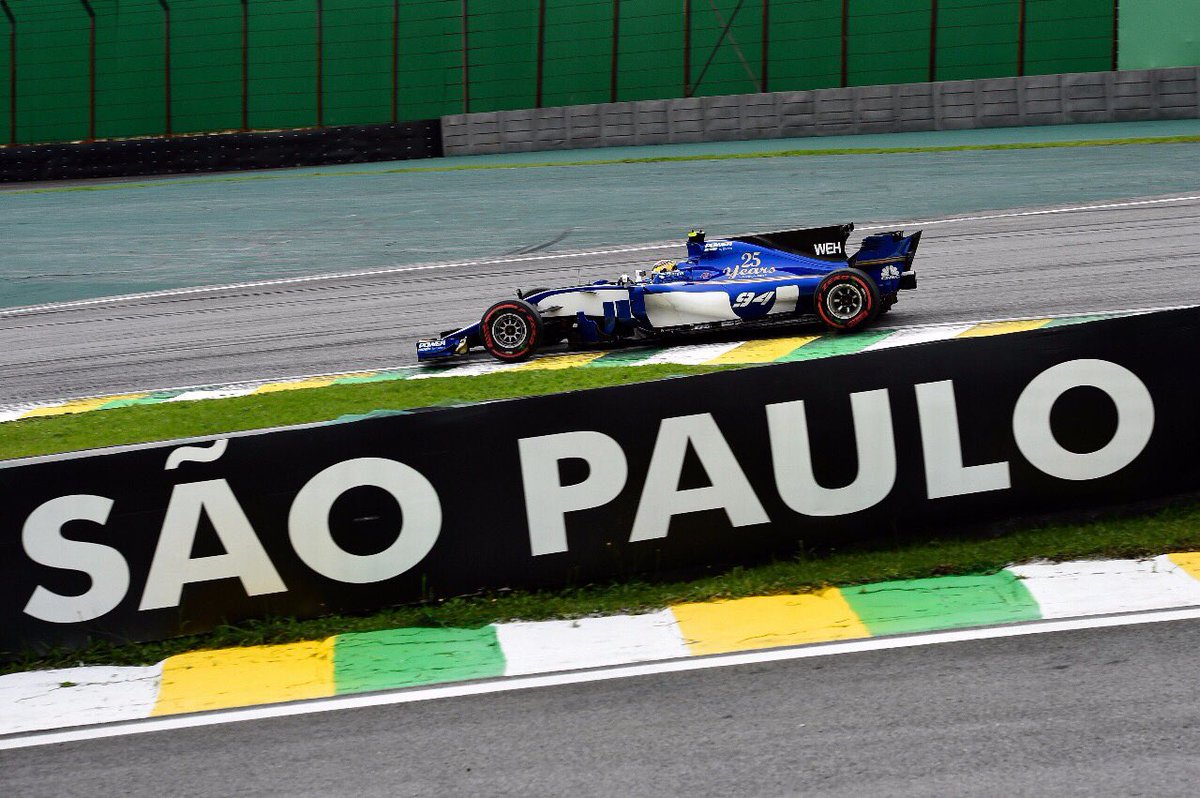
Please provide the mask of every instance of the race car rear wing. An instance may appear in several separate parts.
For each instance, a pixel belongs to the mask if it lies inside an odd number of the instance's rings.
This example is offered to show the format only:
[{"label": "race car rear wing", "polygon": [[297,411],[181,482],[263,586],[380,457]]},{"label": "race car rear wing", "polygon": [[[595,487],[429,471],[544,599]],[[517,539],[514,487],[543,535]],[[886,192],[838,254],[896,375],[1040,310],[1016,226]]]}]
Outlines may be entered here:
[{"label": "race car rear wing", "polygon": [[854,228],[853,222],[841,225],[776,232],[734,237],[730,240],[743,242],[755,246],[761,246],[827,261],[839,262],[847,260],[846,242]]}]

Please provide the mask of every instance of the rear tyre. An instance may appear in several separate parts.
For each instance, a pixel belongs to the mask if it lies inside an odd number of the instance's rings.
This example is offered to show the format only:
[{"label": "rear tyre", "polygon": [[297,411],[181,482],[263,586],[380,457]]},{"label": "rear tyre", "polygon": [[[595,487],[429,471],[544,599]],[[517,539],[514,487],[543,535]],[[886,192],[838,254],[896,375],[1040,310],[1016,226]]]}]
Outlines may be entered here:
[{"label": "rear tyre", "polygon": [[543,324],[537,309],[528,302],[517,299],[499,302],[488,309],[481,319],[480,332],[484,348],[495,358],[504,362],[518,362],[528,359],[543,343]]},{"label": "rear tyre", "polygon": [[869,276],[858,269],[848,268],[833,272],[826,276],[818,286],[814,296],[814,305],[818,316],[828,329],[836,331],[849,331],[860,328],[873,320],[880,313],[881,301],[878,289]]}]

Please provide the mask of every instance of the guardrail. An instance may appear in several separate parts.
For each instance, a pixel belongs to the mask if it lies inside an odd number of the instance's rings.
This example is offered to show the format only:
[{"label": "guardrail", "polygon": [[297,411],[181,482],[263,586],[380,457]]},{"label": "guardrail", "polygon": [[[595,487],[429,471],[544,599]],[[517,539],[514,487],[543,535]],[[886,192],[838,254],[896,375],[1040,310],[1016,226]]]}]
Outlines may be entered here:
[{"label": "guardrail", "polygon": [[1200,67],[1080,73],[917,83],[568,106],[563,107],[442,116],[443,148],[446,156],[614,146],[1018,126],[1075,123],[1200,118]]},{"label": "guardrail", "polygon": [[950,530],[958,534],[1023,517],[1083,513],[1194,492],[1200,483],[1200,427],[1194,418],[1200,375],[1179,358],[1200,339],[1200,307],[1052,327],[1004,336],[948,341],[648,383],[331,424],[0,463],[0,652],[84,644],[91,639],[148,640],[204,631],[222,623],[272,615],[306,617],[337,611],[367,611],[410,601],[504,588],[552,588],[635,576],[678,576],[815,549],[927,539]]},{"label": "guardrail", "polygon": [[246,132],[23,146],[0,149],[0,183],[42,180],[64,180],[210,172],[357,163],[437,157],[441,155],[440,122],[436,119],[392,125],[367,125],[261,132]]}]

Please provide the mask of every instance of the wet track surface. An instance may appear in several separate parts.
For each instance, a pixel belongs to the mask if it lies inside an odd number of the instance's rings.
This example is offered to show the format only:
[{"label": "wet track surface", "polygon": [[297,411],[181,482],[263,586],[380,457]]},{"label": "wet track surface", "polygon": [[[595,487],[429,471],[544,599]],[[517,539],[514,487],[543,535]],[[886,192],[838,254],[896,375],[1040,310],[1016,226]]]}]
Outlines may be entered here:
[{"label": "wet track surface", "polygon": [[732,795],[1191,795],[1200,778],[1200,726],[1195,699],[1200,621],[1177,622],[968,642],[732,667],[241,723],[0,752],[6,794],[28,796],[161,795],[165,784],[177,795],[645,795],[727,796]]},{"label": "wet track surface", "polygon": [[[345,276],[305,278],[240,288],[195,289],[144,298],[53,306],[33,311],[0,311],[0,405],[98,394],[376,368],[412,363],[414,339],[476,320],[489,303],[510,295],[515,288],[565,285],[580,280],[610,278],[682,253],[682,241],[649,246],[618,242],[585,255],[536,253],[456,264],[441,262]],[[927,225],[917,262],[919,289],[905,294],[886,322],[895,326],[1190,304],[1200,301],[1200,197],[1168,202],[1105,201],[1097,209],[1042,213],[1019,209],[984,212]],[[859,231],[902,224],[912,220],[860,222]],[[735,234],[745,230],[710,230],[710,235]]]}]

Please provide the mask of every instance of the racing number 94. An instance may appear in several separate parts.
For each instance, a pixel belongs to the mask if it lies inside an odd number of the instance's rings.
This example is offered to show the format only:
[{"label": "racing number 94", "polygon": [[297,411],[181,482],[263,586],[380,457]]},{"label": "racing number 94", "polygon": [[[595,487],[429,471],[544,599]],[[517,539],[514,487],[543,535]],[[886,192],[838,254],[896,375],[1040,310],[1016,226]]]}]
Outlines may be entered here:
[{"label": "racing number 94", "polygon": [[732,304],[732,308],[745,308],[757,304],[766,306],[770,303],[775,293],[774,289],[756,295],[754,292],[743,292],[737,295]]}]

